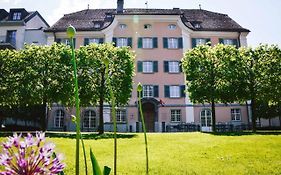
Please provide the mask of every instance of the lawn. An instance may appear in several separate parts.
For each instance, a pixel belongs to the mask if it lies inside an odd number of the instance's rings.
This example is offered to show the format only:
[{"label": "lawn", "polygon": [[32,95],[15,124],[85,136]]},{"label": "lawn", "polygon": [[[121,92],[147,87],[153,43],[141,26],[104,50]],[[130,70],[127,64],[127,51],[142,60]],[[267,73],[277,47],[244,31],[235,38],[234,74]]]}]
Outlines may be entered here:
[{"label": "lawn", "polygon": [[[168,175],[201,174],[263,174],[281,174],[281,134],[264,135],[260,134],[252,135],[236,135],[232,136],[222,135],[216,135],[200,133],[148,133],[150,175]],[[145,174],[145,159],[144,140],[142,134],[134,134],[127,137],[118,139],[118,174],[123,175],[134,175]],[[101,166],[105,165],[113,167],[113,139],[86,139],[85,141],[88,156],[89,155],[89,148],[92,148]],[[69,138],[50,137],[46,140],[56,143],[56,150],[64,154],[66,166],[65,171],[66,175],[71,175],[75,174],[75,139]],[[85,174],[83,169],[82,148],[81,150],[81,167],[80,174]],[[88,166],[90,166],[90,161],[88,157]]]}]

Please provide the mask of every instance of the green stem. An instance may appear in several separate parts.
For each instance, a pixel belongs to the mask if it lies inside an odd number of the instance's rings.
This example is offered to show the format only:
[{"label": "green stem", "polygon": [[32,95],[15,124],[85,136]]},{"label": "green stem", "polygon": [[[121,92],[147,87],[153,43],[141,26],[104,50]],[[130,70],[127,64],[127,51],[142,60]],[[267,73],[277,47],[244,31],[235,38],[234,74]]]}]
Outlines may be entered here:
[{"label": "green stem", "polygon": [[79,175],[79,149],[80,131],[80,113],[79,100],[78,87],[77,70],[76,62],[75,57],[74,47],[74,43],[73,38],[69,38],[71,39],[71,41],[72,59],[74,71],[74,75],[75,91],[75,95],[76,113],[76,165],[75,163],[76,171],[76,175]]},{"label": "green stem", "polygon": [[144,134],[145,142],[146,159],[146,174],[148,175],[149,170],[148,157],[148,146],[147,141],[146,130],[144,118],[142,108],[141,97],[140,99],[141,95],[141,91],[138,91],[138,100],[140,113],[142,122],[142,126]]},{"label": "green stem", "polygon": [[87,163],[86,154],[84,142],[82,136],[82,135],[80,132],[81,137],[80,135],[81,139],[82,146],[84,158],[85,170],[85,175],[89,175],[88,174],[87,168],[88,170]]}]

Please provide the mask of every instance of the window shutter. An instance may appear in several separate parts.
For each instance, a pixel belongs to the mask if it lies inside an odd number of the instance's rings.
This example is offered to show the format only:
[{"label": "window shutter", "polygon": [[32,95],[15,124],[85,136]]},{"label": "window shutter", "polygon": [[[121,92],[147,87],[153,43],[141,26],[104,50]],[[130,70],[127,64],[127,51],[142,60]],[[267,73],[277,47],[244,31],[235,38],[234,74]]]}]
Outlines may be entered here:
[{"label": "window shutter", "polygon": [[159,87],[160,86],[156,85],[154,87],[153,85],[154,97],[159,97]]},{"label": "window shutter", "polygon": [[104,38],[100,38],[99,40],[99,44],[105,43],[104,42]]},{"label": "window shutter", "polygon": [[76,47],[76,38],[73,38],[73,45],[75,49]]},{"label": "window shutter", "polygon": [[211,42],[210,38],[208,38],[207,37],[206,42],[209,46],[211,46]]},{"label": "window shutter", "polygon": [[132,48],[132,38],[130,37],[126,40],[128,40],[128,46]]},{"label": "window shutter", "polygon": [[180,88],[181,93],[181,97],[185,97],[185,85],[181,85]]},{"label": "window shutter", "polygon": [[61,43],[61,39],[59,38],[58,38],[54,41],[57,43]]},{"label": "window shutter", "polygon": [[168,98],[170,97],[170,87],[167,85],[165,85],[164,88],[164,96]]},{"label": "window shutter", "polygon": [[154,37],[153,40],[153,48],[158,48],[158,41],[157,37]]},{"label": "window shutter", "polygon": [[196,46],[196,38],[192,38],[192,48],[195,48]]},{"label": "window shutter", "polygon": [[88,45],[89,43],[89,38],[84,38],[84,46]]},{"label": "window shutter", "polygon": [[118,45],[117,44],[117,38],[113,37],[112,41],[114,46]]},{"label": "window shutter", "polygon": [[233,39],[233,46],[234,44],[237,48],[238,47],[238,43],[237,39]]},{"label": "window shutter", "polygon": [[138,38],[138,48],[143,48],[142,42],[142,38],[140,38],[142,37]]},{"label": "window shutter", "polygon": [[153,61],[153,72],[158,72],[158,61]]},{"label": "window shutter", "polygon": [[219,42],[220,44],[224,44],[224,39],[220,38],[219,37]]},{"label": "window shutter", "polygon": [[142,61],[138,61],[137,64],[137,70],[138,72],[142,72],[143,71],[142,68],[143,68]]},{"label": "window shutter", "polygon": [[178,48],[183,48],[183,40],[180,36],[180,38],[178,38]]},{"label": "window shutter", "polygon": [[168,38],[164,37],[163,40],[163,48],[168,48]]},{"label": "window shutter", "polygon": [[169,72],[169,62],[168,61],[164,61],[164,72]]},{"label": "window shutter", "polygon": [[179,72],[182,72],[182,63],[183,62],[179,61]]}]

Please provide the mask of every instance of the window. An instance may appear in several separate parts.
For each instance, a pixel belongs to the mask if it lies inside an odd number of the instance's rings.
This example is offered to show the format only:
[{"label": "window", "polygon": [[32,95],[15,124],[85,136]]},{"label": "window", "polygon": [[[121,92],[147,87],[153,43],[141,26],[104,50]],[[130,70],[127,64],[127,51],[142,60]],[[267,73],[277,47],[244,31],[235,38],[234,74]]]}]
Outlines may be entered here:
[{"label": "window", "polygon": [[231,109],[231,120],[234,121],[240,121],[241,119],[241,109],[237,108],[235,109]]},{"label": "window", "polygon": [[16,46],[16,31],[14,30],[12,31],[7,31],[7,42],[14,46]]},{"label": "window", "polygon": [[178,73],[179,71],[179,62],[177,61],[169,61],[168,65],[169,63],[169,72],[172,73]]},{"label": "window", "polygon": [[163,38],[163,47],[165,48],[172,49],[176,49],[183,48],[183,42],[182,38],[178,38],[173,37],[169,38]]},{"label": "window", "polygon": [[203,45],[211,41],[210,40],[209,38],[192,38],[192,48],[193,48],[199,45]]},{"label": "window", "polygon": [[144,29],[147,29],[145,30],[150,29],[152,28],[152,25],[150,24],[144,24]]},{"label": "window", "polygon": [[152,38],[142,38],[142,42],[143,46],[142,48],[153,48],[153,42]]},{"label": "window", "polygon": [[173,98],[179,98],[180,96],[180,87],[178,86],[170,86],[170,97]]},{"label": "window", "polygon": [[102,38],[84,38],[84,45],[92,44],[93,43],[100,44],[104,42],[104,39]]},{"label": "window", "polygon": [[143,85],[143,97],[154,97],[153,92],[153,85]]},{"label": "window", "polygon": [[64,125],[64,118],[65,114],[63,110],[57,110],[56,113],[54,121],[54,126],[57,128],[62,128]]},{"label": "window", "polygon": [[176,98],[185,97],[185,85],[174,85],[168,86],[170,85],[165,85],[164,88],[164,96],[167,98]]},{"label": "window", "polygon": [[124,29],[128,27],[127,26],[126,24],[120,24],[119,27],[120,29]]},{"label": "window", "polygon": [[126,111],[127,110],[117,109],[116,114],[116,121],[119,122],[126,122]]},{"label": "window", "polygon": [[238,47],[238,43],[237,39],[221,39],[220,37],[219,42],[220,43],[226,45],[233,45],[237,47]]},{"label": "window", "polygon": [[158,41],[157,37],[147,37],[141,38],[142,37],[138,38],[138,48],[157,48],[158,46]]},{"label": "window", "polygon": [[17,12],[13,13],[13,20],[21,20],[21,13],[20,12]]},{"label": "window", "polygon": [[97,121],[96,119],[96,115],[95,111],[91,110],[89,110],[84,113],[83,126],[85,128],[95,128],[96,126]]},{"label": "window", "polygon": [[181,122],[181,110],[176,109],[172,109],[174,110],[171,110],[171,122]]},{"label": "window", "polygon": [[117,47],[121,47],[128,46],[132,47],[132,38],[123,37],[119,37],[117,38],[113,38],[113,41]]},{"label": "window", "polygon": [[174,24],[169,24],[168,27],[169,30],[175,30],[176,29],[176,25]]},{"label": "window", "polygon": [[151,61],[146,61],[142,62],[143,64],[143,72],[146,73],[153,73],[153,62]]},{"label": "window", "polygon": [[194,26],[196,29],[201,28],[201,25],[199,23],[195,23]]},{"label": "window", "polygon": [[95,23],[94,26],[94,28],[100,28],[101,26],[101,24],[99,23]]}]

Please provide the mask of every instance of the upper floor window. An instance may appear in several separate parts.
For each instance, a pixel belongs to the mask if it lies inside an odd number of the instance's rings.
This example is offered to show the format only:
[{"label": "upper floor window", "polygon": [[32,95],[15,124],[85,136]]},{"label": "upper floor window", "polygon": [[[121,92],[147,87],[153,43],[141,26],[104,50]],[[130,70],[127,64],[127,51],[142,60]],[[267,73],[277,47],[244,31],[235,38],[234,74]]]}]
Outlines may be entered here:
[{"label": "upper floor window", "polygon": [[241,119],[241,109],[237,108],[233,108],[235,109],[231,109],[231,120],[234,121],[240,121]]},{"label": "upper floor window", "polygon": [[13,20],[21,20],[21,14],[22,16],[21,12],[16,12],[14,13],[13,14]]},{"label": "upper floor window", "polygon": [[176,25],[174,24],[169,24],[168,27],[169,30],[175,30],[176,29]]},{"label": "upper floor window", "polygon": [[143,85],[142,96],[143,97],[159,97],[159,93],[158,90],[159,92],[158,88],[159,89],[158,85]]},{"label": "upper floor window", "polygon": [[172,49],[176,49],[183,48],[183,42],[182,38],[176,38],[173,37],[169,38],[163,38],[163,47],[165,48]]},{"label": "upper floor window", "polygon": [[119,24],[119,28],[122,29],[128,28],[127,27],[127,25],[125,24]]},{"label": "upper floor window", "polygon": [[147,29],[145,30],[150,29],[152,28],[152,25],[150,24],[144,24],[144,29]]},{"label": "upper floor window", "polygon": [[171,122],[181,122],[181,110],[177,109],[172,109],[171,112]]},{"label": "upper floor window", "polygon": [[84,45],[93,44],[91,43],[101,44],[105,41],[104,40],[103,38],[85,38],[84,41]]},{"label": "upper floor window", "polygon": [[158,46],[158,41],[157,37],[141,37],[139,38],[138,39],[138,48],[157,48]]},{"label": "upper floor window", "polygon": [[174,73],[178,73],[183,71],[181,69],[180,62],[178,61],[164,61],[164,72]]},{"label": "upper floor window", "polygon": [[237,47],[238,47],[238,43],[237,39],[226,39],[220,38],[219,41],[219,43],[227,45],[233,45]]},{"label": "upper floor window", "polygon": [[159,72],[158,71],[158,61],[138,61],[137,66],[138,72],[149,73]]},{"label": "upper floor window", "polygon": [[[68,38],[57,38],[56,41],[58,43],[67,44],[65,45],[70,45],[70,39]],[[74,44],[74,48],[76,44],[76,39],[74,38],[73,40]]]},{"label": "upper floor window", "polygon": [[7,35],[6,42],[10,43],[11,45],[16,46],[16,31],[14,30],[10,31],[7,31]]},{"label": "upper floor window", "polygon": [[185,86],[183,85],[165,85],[164,88],[165,97],[172,98],[176,98],[185,97]]},{"label": "upper floor window", "polygon": [[193,48],[199,45],[203,45],[208,43],[209,41],[210,43],[210,39],[208,38],[192,38],[192,48]]},{"label": "upper floor window", "polygon": [[113,38],[113,41],[117,47],[121,47],[128,46],[132,47],[132,38],[123,37],[119,37],[117,38]]},{"label": "upper floor window", "polygon": [[101,26],[101,24],[96,22],[94,25],[94,28],[100,28]]}]

